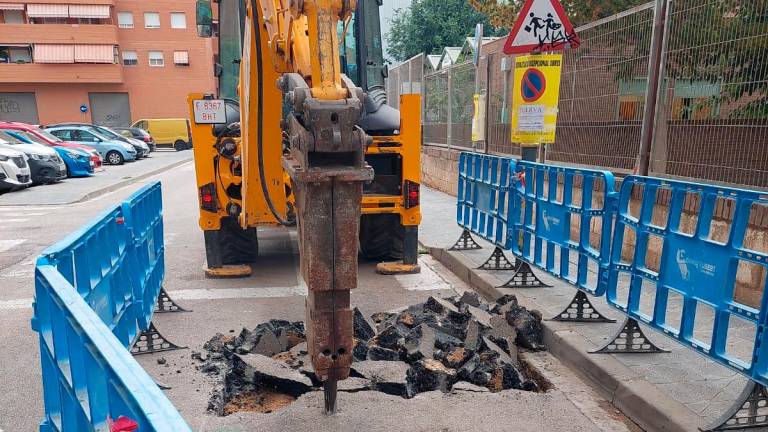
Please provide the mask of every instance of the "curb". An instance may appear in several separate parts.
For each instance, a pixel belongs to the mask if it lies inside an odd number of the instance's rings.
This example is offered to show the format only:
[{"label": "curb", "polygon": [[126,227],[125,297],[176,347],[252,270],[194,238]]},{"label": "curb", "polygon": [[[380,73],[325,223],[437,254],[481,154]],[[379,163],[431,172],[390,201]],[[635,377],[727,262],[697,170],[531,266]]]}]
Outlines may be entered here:
[{"label": "curb", "polygon": [[[545,345],[551,354],[565,364],[640,427],[648,431],[676,432],[681,431],[690,432],[699,431],[702,419],[685,406],[672,398],[610,355],[589,355],[588,351],[595,348],[591,343],[562,323],[543,320]],[[479,273],[473,269],[473,264],[459,253],[453,253],[439,247],[426,247],[431,255],[466,283],[486,298],[493,299],[500,297],[502,293]],[[519,303],[529,309],[544,309],[530,299],[518,296]]]},{"label": "curb", "polygon": [[35,203],[25,204],[0,204],[0,208],[5,206],[12,207],[26,207],[24,206],[37,207],[54,206],[69,205],[81,203],[98,197],[125,187],[131,184],[159,174],[163,172],[177,167],[187,163],[193,161],[193,158],[188,158],[155,169],[128,179],[123,180],[88,193],[76,200],[72,201],[50,204],[39,204]]},{"label": "curb", "polygon": [[132,178],[124,180],[89,193],[77,200],[65,204],[63,205],[80,203],[120,189],[131,184],[159,174],[163,172],[177,167],[187,163],[193,160],[193,158],[183,160],[174,162],[174,163],[160,167]]}]

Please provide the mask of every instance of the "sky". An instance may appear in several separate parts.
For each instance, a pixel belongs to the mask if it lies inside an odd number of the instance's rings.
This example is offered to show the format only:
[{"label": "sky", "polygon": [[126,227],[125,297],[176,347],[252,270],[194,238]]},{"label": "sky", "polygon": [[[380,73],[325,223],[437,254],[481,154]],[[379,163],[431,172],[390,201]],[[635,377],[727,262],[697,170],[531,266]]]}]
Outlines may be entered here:
[{"label": "sky", "polygon": [[381,27],[382,35],[382,41],[385,59],[389,57],[387,53],[387,43],[386,39],[390,26],[389,21],[394,14],[394,11],[399,8],[406,8],[411,4],[411,0],[383,0],[383,4],[380,8]]}]

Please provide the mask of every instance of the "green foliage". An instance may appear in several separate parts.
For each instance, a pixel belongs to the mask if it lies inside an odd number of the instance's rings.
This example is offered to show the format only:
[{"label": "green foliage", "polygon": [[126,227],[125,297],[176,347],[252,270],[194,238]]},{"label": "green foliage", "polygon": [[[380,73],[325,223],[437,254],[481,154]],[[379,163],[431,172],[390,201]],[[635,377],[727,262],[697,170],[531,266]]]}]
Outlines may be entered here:
[{"label": "green foliage", "polygon": [[573,25],[576,27],[619,13],[631,8],[648,2],[650,0],[560,0]]},{"label": "green foliage", "polygon": [[402,61],[420,53],[431,54],[440,54],[445,46],[461,46],[467,36],[473,35],[476,23],[484,23],[486,36],[500,36],[508,33],[508,29],[491,27],[487,17],[473,9],[466,0],[414,0],[409,8],[396,10],[394,15],[390,22],[391,26],[387,39],[389,56],[397,61]]}]

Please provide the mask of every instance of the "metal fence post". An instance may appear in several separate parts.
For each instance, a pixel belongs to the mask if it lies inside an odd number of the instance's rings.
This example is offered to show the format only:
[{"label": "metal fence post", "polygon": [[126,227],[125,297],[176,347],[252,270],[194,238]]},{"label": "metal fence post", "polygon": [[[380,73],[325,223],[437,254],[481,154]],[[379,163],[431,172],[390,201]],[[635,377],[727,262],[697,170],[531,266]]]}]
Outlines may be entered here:
[{"label": "metal fence post", "polygon": [[638,157],[638,174],[646,176],[649,170],[651,146],[653,142],[657,103],[663,81],[660,76],[662,69],[662,56],[666,15],[668,0],[655,0],[654,21],[649,59],[648,72],[649,77],[646,91],[640,147]]},{"label": "metal fence post", "polygon": [[450,151],[451,146],[452,136],[452,113],[453,109],[452,84],[452,75],[451,71],[452,67],[448,67],[445,71],[447,75],[447,120],[446,143],[447,147]]}]

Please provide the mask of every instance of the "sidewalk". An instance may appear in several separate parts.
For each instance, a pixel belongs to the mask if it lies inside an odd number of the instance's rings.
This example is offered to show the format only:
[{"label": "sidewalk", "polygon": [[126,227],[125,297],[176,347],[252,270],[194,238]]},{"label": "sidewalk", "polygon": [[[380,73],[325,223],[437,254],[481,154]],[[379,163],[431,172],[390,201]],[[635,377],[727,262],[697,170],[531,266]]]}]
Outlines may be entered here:
[{"label": "sidewalk", "polygon": [[193,156],[192,151],[158,151],[151,153],[151,157],[135,162],[130,162],[120,166],[105,165],[91,177],[77,178],[70,178],[55,184],[32,187],[24,190],[0,195],[0,206],[47,205],[59,205],[76,203],[91,199],[118,189],[132,183],[168,170],[191,160]]},{"label": "sidewalk", "polygon": [[[586,324],[545,321],[549,350],[572,368],[583,374],[598,388],[609,396],[615,405],[641,426],[649,430],[694,430],[708,425],[723,414],[736,400],[748,381],[743,376],[704,357],[643,325],[644,333],[659,347],[671,352],[662,354],[586,354],[608,343],[619,328],[625,316],[609,306],[603,298],[589,298],[602,315],[618,320],[615,324]],[[473,238],[484,248],[476,251],[448,252],[443,250],[452,246],[462,232],[456,223],[456,197],[423,187],[421,197],[423,220],[420,229],[420,240],[440,260],[486,296],[498,296],[504,294],[515,294],[522,303],[541,311],[545,318],[554,316],[563,310],[576,292],[574,287],[550,276],[532,266],[538,277],[554,288],[520,289],[497,288],[510,278],[512,272],[472,270],[484,262],[493,250],[493,246],[473,234]],[[506,251],[507,257],[512,258],[511,252]]]}]

